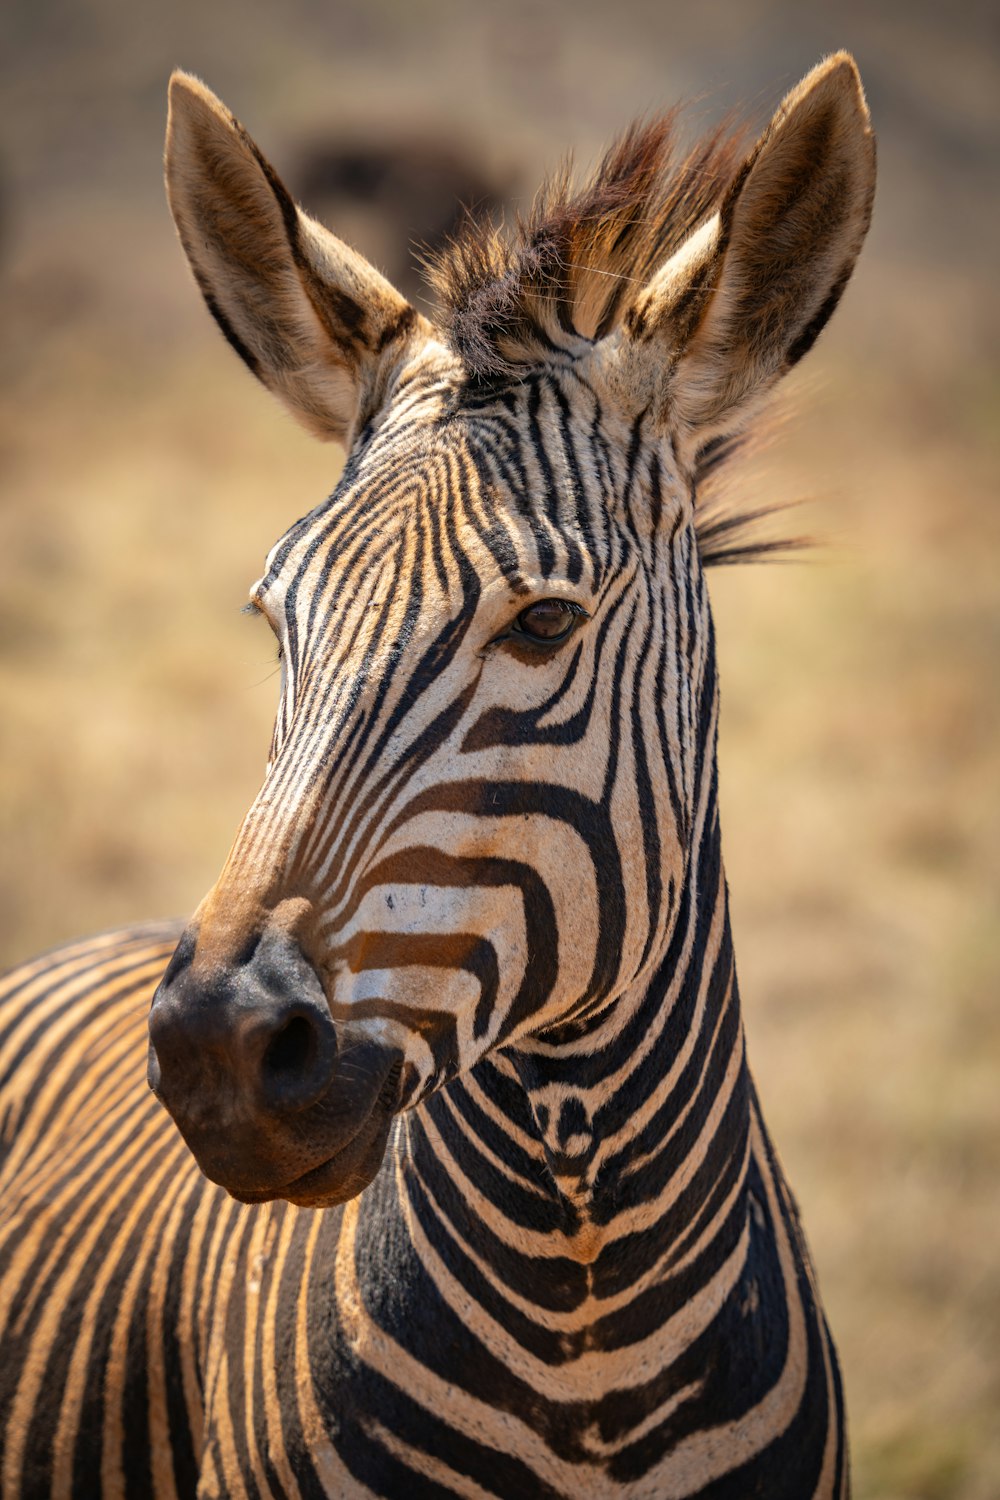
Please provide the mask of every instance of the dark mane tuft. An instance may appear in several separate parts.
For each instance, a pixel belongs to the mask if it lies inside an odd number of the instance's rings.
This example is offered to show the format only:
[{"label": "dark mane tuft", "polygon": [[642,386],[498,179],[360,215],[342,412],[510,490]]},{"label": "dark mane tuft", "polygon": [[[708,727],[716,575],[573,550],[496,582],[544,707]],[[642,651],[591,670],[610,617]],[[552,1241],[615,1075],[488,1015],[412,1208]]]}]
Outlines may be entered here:
[{"label": "dark mane tuft", "polygon": [[542,362],[555,349],[603,336],[618,323],[629,298],[714,210],[746,154],[744,134],[724,125],[711,132],[682,157],[674,150],[676,111],[630,128],[606,153],[591,178],[574,193],[568,165],[545,184],[526,217],[517,216],[511,230],[470,216],[454,241],[426,261],[427,274],[441,305],[441,323],[446,336],[474,378],[487,381]]},{"label": "dark mane tuft", "polygon": [[755,505],[733,501],[727,481],[727,467],[732,460],[752,458],[771,443],[783,423],[785,414],[772,412],[764,424],[734,436],[714,439],[698,453],[695,474],[695,531],[703,566],[726,566],[745,563],[788,561],[814,545],[813,539],[800,533],[789,532],[782,523],[775,529],[772,518],[796,509],[800,502],[783,500]]}]

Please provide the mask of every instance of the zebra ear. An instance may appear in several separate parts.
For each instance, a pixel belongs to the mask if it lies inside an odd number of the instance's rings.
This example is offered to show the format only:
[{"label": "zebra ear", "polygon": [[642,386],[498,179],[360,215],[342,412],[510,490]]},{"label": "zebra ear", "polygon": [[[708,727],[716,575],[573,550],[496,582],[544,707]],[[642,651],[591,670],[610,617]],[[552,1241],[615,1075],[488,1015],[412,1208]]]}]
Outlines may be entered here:
[{"label": "zebra ear", "polygon": [[205,86],[188,74],[176,71],[170,80],[166,156],[167,194],[179,237],[210,312],[249,368],[315,435],[348,443],[360,424],[380,405],[389,379],[411,341],[429,332],[427,323],[368,262],[296,207],[280,179],[235,118]]},{"label": "zebra ear", "polygon": [[[808,351],[836,306],[850,276],[870,221],[875,179],[875,144],[857,67],[849,54],[839,53],[817,66],[786,98],[729,189],[718,211],[653,278],[626,316],[624,333],[638,357],[643,347],[656,359],[660,389],[670,417],[700,444],[716,432],[737,428],[755,400]],[[664,368],[669,372],[666,392],[661,385]]]}]

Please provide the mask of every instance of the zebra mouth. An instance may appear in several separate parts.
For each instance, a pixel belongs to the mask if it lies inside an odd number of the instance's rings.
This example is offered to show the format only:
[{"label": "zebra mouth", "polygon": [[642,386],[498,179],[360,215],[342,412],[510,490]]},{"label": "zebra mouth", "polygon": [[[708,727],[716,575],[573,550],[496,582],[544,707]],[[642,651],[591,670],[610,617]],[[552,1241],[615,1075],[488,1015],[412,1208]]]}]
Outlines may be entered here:
[{"label": "zebra mouth", "polygon": [[383,1160],[393,1117],[397,1111],[403,1062],[397,1059],[390,1067],[374,1104],[353,1135],[332,1154],[317,1165],[287,1182],[264,1189],[227,1189],[233,1198],[246,1205],[284,1199],[299,1207],[319,1208],[340,1205],[358,1196],[375,1178]]}]

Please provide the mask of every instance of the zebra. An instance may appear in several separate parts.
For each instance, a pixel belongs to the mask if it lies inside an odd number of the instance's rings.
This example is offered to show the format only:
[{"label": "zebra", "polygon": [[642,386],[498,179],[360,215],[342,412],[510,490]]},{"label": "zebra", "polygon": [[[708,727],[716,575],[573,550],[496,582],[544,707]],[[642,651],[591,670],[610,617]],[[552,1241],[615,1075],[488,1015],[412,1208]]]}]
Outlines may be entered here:
[{"label": "zebra", "polygon": [[9,974],[1,991],[0,1494],[74,1496],[846,1497],[850,1485],[841,1378],[795,1206],[767,1134],[747,1066],[720,845],[716,752],[718,688],[705,567],[754,554],[738,514],[705,509],[707,486],[776,382],[814,343],[847,283],[871,218],[875,145],[856,64],[845,52],[827,58],[789,94],[756,144],[728,128],[679,153],[671,115],[630,128],[581,188],[559,176],[513,227],[471,222],[427,267],[441,310],[431,322],[361,257],[301,212],[243,127],[195,77],[171,78],[167,191],[181,241],[210,312],[249,368],[311,430],[348,450],[338,487],[275,545],[249,601],[277,639],[282,686],[266,775],[218,880],[189,923],[134,927],[62,948]]}]

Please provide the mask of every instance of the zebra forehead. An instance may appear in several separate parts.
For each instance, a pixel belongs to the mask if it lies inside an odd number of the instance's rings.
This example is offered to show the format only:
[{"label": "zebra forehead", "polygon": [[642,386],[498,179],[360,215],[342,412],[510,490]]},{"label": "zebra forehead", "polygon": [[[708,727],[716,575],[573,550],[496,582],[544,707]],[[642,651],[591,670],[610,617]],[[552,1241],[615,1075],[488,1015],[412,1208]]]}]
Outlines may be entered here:
[{"label": "zebra forehead", "polygon": [[[402,588],[415,574],[438,577],[445,595],[474,584],[478,595],[495,578],[512,597],[528,596],[538,584],[562,577],[571,585],[603,575],[611,547],[621,550],[622,534],[608,525],[624,485],[637,483],[622,446],[600,432],[596,402],[583,393],[575,411],[554,377],[539,375],[504,397],[467,411],[459,404],[429,420],[425,415],[401,425],[390,414],[384,426],[362,437],[334,493],[290,528],[272,549],[250,598],[276,606],[294,592],[296,608],[314,592],[353,572],[366,593],[390,587]],[[685,487],[669,481],[656,502],[662,508],[679,509],[688,502]]]}]

